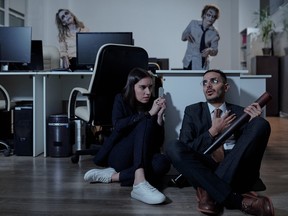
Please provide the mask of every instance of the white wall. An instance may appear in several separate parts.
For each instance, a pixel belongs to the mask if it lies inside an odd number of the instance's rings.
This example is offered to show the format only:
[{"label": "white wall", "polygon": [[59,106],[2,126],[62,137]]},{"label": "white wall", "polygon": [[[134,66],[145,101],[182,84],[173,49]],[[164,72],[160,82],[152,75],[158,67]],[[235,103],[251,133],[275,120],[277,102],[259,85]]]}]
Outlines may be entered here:
[{"label": "white wall", "polygon": [[[202,9],[205,4],[212,3],[218,5],[221,11],[220,19],[216,21],[215,25],[218,29],[221,37],[219,44],[219,52],[218,56],[214,57],[211,64],[211,68],[230,69],[240,69],[239,56],[240,45],[239,38],[239,26],[243,27],[244,23],[240,21],[242,16],[247,17],[242,10],[240,14],[238,5],[252,5],[250,0],[215,0],[213,1],[203,0],[107,0],[28,0],[28,25],[31,25],[33,29],[33,39],[42,39],[45,45],[53,45],[58,46],[57,37],[57,31],[55,23],[55,14],[59,8],[68,8],[92,31],[132,31],[135,39],[135,45],[141,46],[146,49],[150,57],[169,58],[170,62],[170,68],[182,68],[182,60],[186,47],[186,43],[181,41],[181,33],[192,19],[200,19]],[[252,2],[259,2],[259,0],[253,0]]]},{"label": "white wall", "polygon": [[11,0],[7,3],[9,3],[9,8],[11,8],[15,10],[24,14],[26,13],[25,8],[26,8],[25,5],[25,1],[13,0]]}]

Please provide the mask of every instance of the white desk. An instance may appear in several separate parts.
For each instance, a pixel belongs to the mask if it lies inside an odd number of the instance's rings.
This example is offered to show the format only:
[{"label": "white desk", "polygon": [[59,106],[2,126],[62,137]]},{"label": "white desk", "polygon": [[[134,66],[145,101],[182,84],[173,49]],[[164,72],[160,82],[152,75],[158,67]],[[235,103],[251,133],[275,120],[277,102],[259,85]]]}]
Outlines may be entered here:
[{"label": "white desk", "polygon": [[44,156],[47,157],[46,146],[46,141],[47,139],[46,134],[47,118],[52,114],[59,114],[63,113],[63,111],[67,112],[67,105],[69,98],[71,92],[74,87],[79,87],[88,88],[90,81],[93,72],[38,72],[36,76],[41,76],[43,84],[43,134],[44,134],[42,143],[44,147]]},{"label": "white desk", "polygon": [[53,114],[63,113],[63,109],[65,109],[63,101],[68,101],[71,90],[76,86],[88,88],[92,72],[0,72],[0,83],[7,89],[12,101],[27,101],[32,102],[33,106],[33,156],[35,157],[43,153],[46,157],[46,130],[47,120],[50,115]]},{"label": "white desk", "polygon": [[[67,102],[72,88],[76,87],[81,87],[88,88],[92,72],[0,72],[0,82],[7,90],[10,95],[12,100],[25,100],[32,101],[33,105],[33,157],[43,153],[46,157],[46,127],[48,117],[52,114],[62,113],[68,110],[63,102]],[[187,71],[177,70],[173,71],[169,70],[167,71],[161,70],[156,73],[163,77],[163,83],[165,94],[167,100],[166,121],[165,126],[166,132],[165,143],[178,138],[179,131],[181,126],[184,110],[187,105],[200,101],[205,100],[200,83],[204,71]],[[228,101],[244,106],[246,106],[258,98],[262,93],[266,91],[266,78],[272,77],[269,75],[247,75],[247,71],[224,71],[228,76],[228,80],[232,88],[227,95]]]},{"label": "white desk", "polygon": [[43,117],[43,103],[44,105],[43,96],[43,86],[42,77],[37,76],[37,72],[0,72],[0,82],[7,90],[10,96],[12,101],[31,101],[33,105],[33,157],[37,156],[42,153],[44,148],[43,143],[44,130],[44,126],[42,121]]},{"label": "white desk", "polygon": [[[201,101],[206,101],[200,83],[202,80],[204,71],[200,70],[199,71],[175,70],[160,70],[156,72],[163,80],[163,84],[164,92],[167,103],[167,108],[165,112],[165,143],[168,143],[178,138],[184,114],[185,106]],[[266,91],[266,78],[272,77],[269,75],[262,76],[248,75],[248,70],[224,70],[223,72],[226,74],[230,87],[229,91],[226,96],[227,100],[232,103],[240,105],[244,107],[250,104],[254,101]]]},{"label": "white desk", "polygon": [[[244,107],[248,106],[250,104],[262,95],[266,90],[266,79],[273,77],[270,75],[249,75],[241,74],[240,77],[240,87],[241,85],[240,92],[240,105]],[[264,116],[266,116],[265,110],[265,106],[264,108],[263,111]]]}]

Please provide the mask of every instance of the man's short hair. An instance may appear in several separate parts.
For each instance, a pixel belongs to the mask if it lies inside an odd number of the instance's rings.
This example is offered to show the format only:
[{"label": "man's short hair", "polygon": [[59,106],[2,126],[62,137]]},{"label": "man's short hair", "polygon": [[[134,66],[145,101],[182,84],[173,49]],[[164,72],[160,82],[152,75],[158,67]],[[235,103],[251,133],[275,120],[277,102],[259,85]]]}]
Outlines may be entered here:
[{"label": "man's short hair", "polygon": [[210,69],[206,71],[203,75],[204,77],[205,75],[206,74],[210,72],[214,72],[220,74],[220,75],[222,78],[225,84],[226,82],[227,84],[227,78],[226,74],[222,71],[218,69]]},{"label": "man's short hair", "polygon": [[215,11],[216,12],[215,17],[216,15],[215,20],[217,20],[219,18],[220,14],[220,10],[217,6],[212,4],[208,4],[207,6],[206,4],[202,10],[201,18],[202,17],[203,19],[203,17],[207,12],[210,8],[211,9]]}]

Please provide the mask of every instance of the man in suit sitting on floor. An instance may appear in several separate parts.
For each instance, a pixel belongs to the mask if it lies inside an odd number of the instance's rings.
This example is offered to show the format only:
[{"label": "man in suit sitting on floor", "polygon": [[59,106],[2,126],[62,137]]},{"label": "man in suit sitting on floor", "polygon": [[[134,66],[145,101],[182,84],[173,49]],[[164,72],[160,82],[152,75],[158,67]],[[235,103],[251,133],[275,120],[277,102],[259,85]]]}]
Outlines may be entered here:
[{"label": "man in suit sitting on floor", "polygon": [[[247,214],[269,216],[274,214],[273,204],[268,197],[259,195],[255,192],[257,183],[262,183],[262,188],[257,188],[265,191],[265,186],[260,179],[260,172],[261,162],[267,145],[271,130],[269,122],[260,116],[262,112],[260,105],[257,103],[253,103],[245,108],[229,103],[225,101],[225,95],[229,88],[226,76],[222,71],[213,69],[205,72],[201,83],[203,87],[203,92],[207,101],[190,105],[186,107],[178,141],[166,146],[166,151],[174,166],[196,190],[198,202],[198,210],[203,213],[215,215],[223,212],[224,208],[233,209],[238,209]],[[203,154],[206,150],[224,130],[228,128],[234,120],[244,114],[244,112],[250,115],[250,120],[236,131],[226,142],[211,154]],[[218,114],[218,110],[223,114]]]}]

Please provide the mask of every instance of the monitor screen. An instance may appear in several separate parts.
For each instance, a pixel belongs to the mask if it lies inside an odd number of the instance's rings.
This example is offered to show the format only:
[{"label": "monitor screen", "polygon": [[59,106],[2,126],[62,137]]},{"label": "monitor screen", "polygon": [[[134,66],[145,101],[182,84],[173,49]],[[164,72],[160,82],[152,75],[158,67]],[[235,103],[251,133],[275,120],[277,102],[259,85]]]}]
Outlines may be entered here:
[{"label": "monitor screen", "polygon": [[96,58],[99,48],[103,45],[109,43],[124,44],[129,45],[133,45],[133,36],[132,32],[82,32],[78,33],[77,34],[76,38],[77,56],[77,66],[83,67],[83,66],[89,69],[93,68],[95,63]]},{"label": "monitor screen", "polygon": [[42,40],[32,40],[31,49],[31,60],[29,64],[28,65],[28,69],[31,70],[44,70],[43,50]]},{"label": "monitor screen", "polygon": [[30,27],[0,27],[0,63],[5,64],[14,63],[18,62],[19,63],[30,63],[31,57],[31,48],[32,28]]}]

